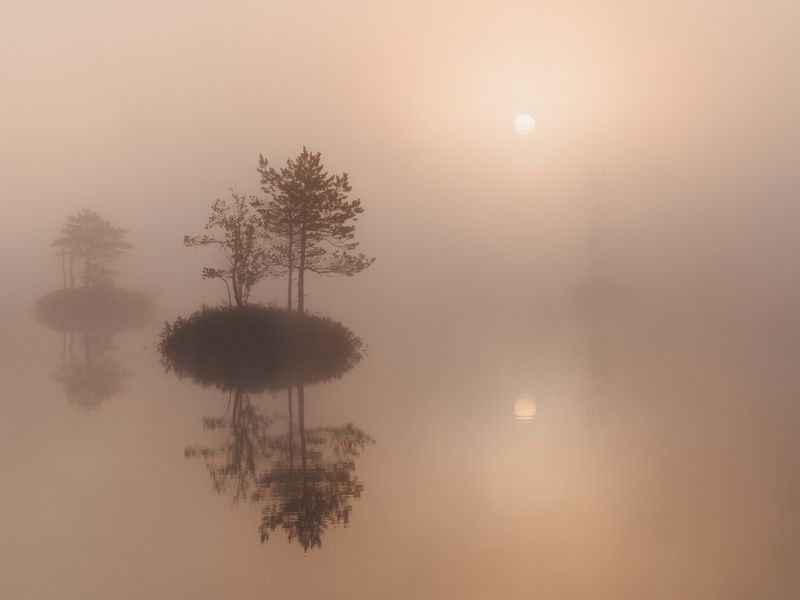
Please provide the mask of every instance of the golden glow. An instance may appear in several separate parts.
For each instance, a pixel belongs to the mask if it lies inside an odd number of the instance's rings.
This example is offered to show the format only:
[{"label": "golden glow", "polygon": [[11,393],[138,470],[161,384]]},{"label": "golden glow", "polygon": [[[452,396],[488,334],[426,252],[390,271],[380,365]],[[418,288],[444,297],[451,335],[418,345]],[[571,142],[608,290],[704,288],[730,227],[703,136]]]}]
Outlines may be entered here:
[{"label": "golden glow", "polygon": [[531,115],[525,114],[521,114],[516,117],[513,124],[515,132],[520,135],[528,135],[534,132],[535,126],[535,120]]},{"label": "golden glow", "polygon": [[514,418],[520,421],[527,422],[533,420],[536,414],[536,404],[534,399],[528,396],[519,396],[514,403]]}]

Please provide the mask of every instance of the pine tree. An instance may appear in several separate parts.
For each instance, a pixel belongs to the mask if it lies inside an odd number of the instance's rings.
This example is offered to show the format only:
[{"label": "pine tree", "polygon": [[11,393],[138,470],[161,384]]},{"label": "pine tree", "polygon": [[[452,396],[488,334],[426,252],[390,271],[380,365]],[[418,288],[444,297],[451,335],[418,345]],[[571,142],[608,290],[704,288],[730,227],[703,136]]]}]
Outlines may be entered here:
[{"label": "pine tree", "polygon": [[359,199],[349,200],[351,189],[347,173],[332,176],[326,171],[319,152],[311,153],[304,146],[302,152],[294,159],[288,159],[285,166],[278,170],[269,166],[264,156],[260,157],[258,170],[261,175],[262,188],[270,198],[256,201],[254,205],[262,216],[264,226],[275,240],[271,252],[275,262],[285,268],[289,276],[288,303],[291,311],[293,274],[297,270],[297,311],[304,312],[305,276],[307,271],[319,274],[337,274],[351,276],[369,267],[375,259],[366,257],[363,253],[353,254],[360,242],[355,241],[355,221],[364,210]]}]

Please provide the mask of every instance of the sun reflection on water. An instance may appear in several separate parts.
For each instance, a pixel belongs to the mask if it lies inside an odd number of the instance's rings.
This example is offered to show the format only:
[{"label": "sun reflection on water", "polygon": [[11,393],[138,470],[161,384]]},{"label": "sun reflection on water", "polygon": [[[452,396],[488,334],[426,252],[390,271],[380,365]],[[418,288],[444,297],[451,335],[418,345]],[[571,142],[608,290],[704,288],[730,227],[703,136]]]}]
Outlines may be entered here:
[{"label": "sun reflection on water", "polygon": [[535,417],[536,413],[536,402],[531,396],[520,396],[515,400],[513,410],[514,414],[514,418],[518,421],[525,423],[532,421]]}]

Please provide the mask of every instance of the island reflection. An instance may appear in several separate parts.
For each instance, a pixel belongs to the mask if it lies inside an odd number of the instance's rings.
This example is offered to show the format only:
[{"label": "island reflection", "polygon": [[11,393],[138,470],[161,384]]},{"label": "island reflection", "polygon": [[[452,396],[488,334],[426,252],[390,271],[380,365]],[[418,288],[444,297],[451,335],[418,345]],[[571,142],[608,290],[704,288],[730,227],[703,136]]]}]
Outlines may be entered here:
[{"label": "island reflection", "polygon": [[113,357],[113,335],[83,332],[78,334],[63,332],[62,337],[62,353],[60,371],[53,378],[59,383],[69,403],[83,409],[95,409],[112,396],[124,390],[124,381],[131,376],[132,372],[124,368],[122,364]]},{"label": "island reflection", "polygon": [[96,212],[84,209],[68,217],[61,231],[62,236],[51,242],[61,262],[61,287],[36,300],[34,307],[37,322],[52,330],[63,333],[60,370],[54,377],[61,385],[69,403],[85,409],[96,408],[110,397],[124,389],[124,381],[133,374],[113,357],[114,335],[119,331],[144,327],[153,320],[156,304],[151,296],[143,292],[121,289],[115,285],[113,263],[126,251],[133,246],[126,241],[127,230],[113,225]]},{"label": "island reflection", "polygon": [[82,288],[59,290],[37,300],[35,304],[36,320],[47,328],[61,333],[61,356],[58,371],[53,377],[60,385],[69,403],[83,409],[96,409],[107,400],[124,389],[124,383],[133,373],[122,365],[115,357],[115,336],[120,331],[146,326],[152,319],[154,308],[152,299],[144,293],[129,291],[111,287],[97,288]]},{"label": "island reflection", "polygon": [[[352,423],[335,426],[306,426],[306,386],[340,377],[359,363],[362,357],[362,341],[342,325],[326,319],[259,307],[239,309],[204,309],[165,328],[159,348],[165,369],[204,387],[214,386],[227,395],[227,406],[222,415],[204,417],[202,429],[221,438],[217,443],[190,445],[185,450],[185,458],[203,460],[217,494],[230,494],[235,504],[244,499],[263,506],[258,531],[263,544],[276,532],[283,531],[289,542],[300,544],[305,551],[320,547],[327,529],[349,525],[354,500],[361,497],[365,486],[356,473],[356,460],[367,445],[374,444],[373,438]],[[266,412],[258,403],[266,392],[286,392],[286,412]],[[240,318],[249,323],[262,318],[269,327],[248,328],[247,339],[235,336]],[[224,335],[210,334],[222,330]],[[252,351],[257,346],[263,351]]]}]

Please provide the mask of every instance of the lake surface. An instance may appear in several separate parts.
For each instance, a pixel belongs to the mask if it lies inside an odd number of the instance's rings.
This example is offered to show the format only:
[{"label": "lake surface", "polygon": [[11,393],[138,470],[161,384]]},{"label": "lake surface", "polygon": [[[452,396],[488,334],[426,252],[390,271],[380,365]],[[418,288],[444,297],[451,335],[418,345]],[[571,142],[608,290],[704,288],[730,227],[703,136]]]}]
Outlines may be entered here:
[{"label": "lake surface", "polygon": [[[414,598],[791,600],[800,597],[800,463],[798,346],[783,327],[776,336],[766,322],[738,330],[708,319],[644,314],[599,326],[566,310],[487,317],[479,323],[445,317],[420,321],[400,309],[391,319],[355,318],[348,323],[368,344],[367,358],[339,380],[304,388],[304,417],[309,464],[318,472],[311,516],[279,515],[265,540],[262,527],[288,467],[289,406],[286,392],[239,395],[203,387],[164,371],[156,347],[163,315],[153,325],[104,337],[54,332],[35,322],[33,311],[21,309],[3,321],[0,521],[0,579],[5,599],[273,598]],[[293,412],[293,473],[299,468],[297,413]],[[269,451],[251,447],[261,439]]]}]

